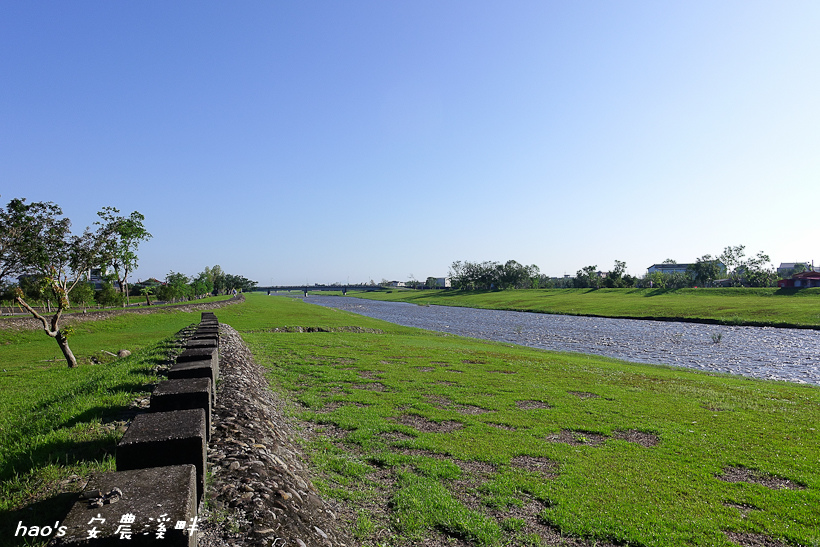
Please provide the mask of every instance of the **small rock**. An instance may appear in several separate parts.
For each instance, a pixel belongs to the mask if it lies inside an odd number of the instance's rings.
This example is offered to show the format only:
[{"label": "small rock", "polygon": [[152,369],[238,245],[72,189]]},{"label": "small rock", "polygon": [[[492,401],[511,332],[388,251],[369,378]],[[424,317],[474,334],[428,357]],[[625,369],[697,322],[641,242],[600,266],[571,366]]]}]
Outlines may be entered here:
[{"label": "small rock", "polygon": [[131,353],[130,351],[125,349],[118,350],[117,357],[122,358],[127,357],[131,355]]},{"label": "small rock", "polygon": [[300,547],[306,547],[306,545],[301,539],[297,538],[296,537],[295,541],[299,546]]},{"label": "small rock", "polygon": [[326,533],[318,527],[314,526],[314,530],[315,530],[317,534],[323,538],[327,539],[328,537]]}]

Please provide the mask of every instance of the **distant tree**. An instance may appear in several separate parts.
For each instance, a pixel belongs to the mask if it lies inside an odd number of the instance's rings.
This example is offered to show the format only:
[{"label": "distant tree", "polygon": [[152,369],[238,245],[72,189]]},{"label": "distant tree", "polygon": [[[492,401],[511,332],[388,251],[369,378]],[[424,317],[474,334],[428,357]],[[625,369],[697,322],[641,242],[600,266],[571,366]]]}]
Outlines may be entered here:
[{"label": "distant tree", "polygon": [[427,278],[424,284],[426,288],[431,289],[435,289],[437,286],[437,278],[432,276]]},{"label": "distant tree", "polygon": [[622,288],[627,286],[624,276],[626,272],[626,263],[615,259],[615,264],[612,270],[609,272],[604,281],[604,285],[609,288]]},{"label": "distant tree", "polygon": [[212,294],[214,290],[213,277],[211,274],[210,269],[206,266],[203,272],[200,272],[193,280],[192,284],[195,284],[195,294],[200,295]]},{"label": "distant tree", "polygon": [[158,292],[158,296],[161,300],[168,301],[177,301],[188,297],[191,293],[191,289],[189,285],[189,280],[187,276],[181,273],[170,271],[166,277],[165,282],[160,288]]},{"label": "distant tree", "polygon": [[745,245],[739,245],[734,247],[730,246],[725,247],[724,251],[718,257],[718,261],[722,263],[726,270],[725,274],[731,285],[735,286],[739,286],[743,284],[742,279],[743,272],[745,268]]},{"label": "distant tree", "polygon": [[116,289],[113,283],[114,280],[110,279],[105,279],[102,283],[102,285],[100,289],[96,291],[95,299],[99,305],[107,307],[118,306],[122,306],[124,301],[124,297],[122,293]]},{"label": "distant tree", "polygon": [[[58,206],[50,202],[40,202],[26,203],[25,198],[16,198],[11,200],[5,208],[0,208],[0,283],[4,282],[6,278],[15,274],[20,274],[31,270],[31,266],[25,263],[22,251],[32,244],[31,239],[36,238],[40,231],[57,216],[63,214]],[[23,241],[29,241],[28,245],[22,245]]]},{"label": "distant tree", "polygon": [[110,234],[102,227],[93,233],[87,227],[82,235],[72,235],[70,229],[71,221],[63,216],[62,210],[56,204],[39,202],[26,205],[24,200],[12,200],[7,209],[0,211],[0,224],[10,227],[10,232],[3,232],[0,236],[3,268],[10,267],[17,272],[36,276],[44,286],[44,290],[54,297],[56,309],[50,317],[43,316],[29,304],[23,291],[18,287],[14,300],[41,322],[44,332],[55,339],[69,367],[77,367],[77,361],[67,342],[72,330],[59,326],[63,312],[70,307],[69,295],[76,285],[87,280],[89,269],[100,264],[102,247]]},{"label": "distant tree", "polygon": [[713,258],[709,253],[701,257],[696,259],[696,263],[689,266],[687,272],[691,274],[694,282],[703,286],[708,285],[718,278],[724,271],[719,260]]},{"label": "distant tree", "polygon": [[87,282],[81,282],[74,286],[74,288],[69,293],[71,300],[77,303],[85,305],[94,301],[95,293],[93,285]]},{"label": "distant tree", "polygon": [[752,287],[763,287],[776,286],[777,278],[777,274],[773,267],[769,267],[770,259],[768,255],[761,251],[754,257],[745,260],[740,268],[742,268],[741,277],[741,282],[745,285]]},{"label": "distant tree", "polygon": [[580,288],[600,288],[600,278],[597,273],[597,265],[590,265],[592,266],[587,266],[576,272],[575,283],[575,287]]},{"label": "distant tree", "polygon": [[138,266],[138,257],[136,253],[141,242],[146,241],[153,236],[143,226],[144,216],[135,210],[127,217],[119,216],[119,210],[113,207],[105,207],[97,213],[101,220],[96,223],[109,235],[102,249],[102,265],[109,266],[114,270],[120,290],[124,296],[123,305],[129,303],[127,282],[129,274]]},{"label": "distant tree", "polygon": [[153,305],[151,303],[150,297],[154,292],[155,288],[150,286],[145,286],[140,289],[140,295],[145,296],[147,305],[149,306]]},{"label": "distant tree", "polygon": [[240,275],[225,274],[225,279],[226,291],[231,292],[236,289],[239,292],[244,292],[251,291],[258,283],[250,280]]},{"label": "distant tree", "polygon": [[669,258],[667,258],[661,263],[664,264],[669,264],[676,265],[677,263],[677,261],[673,259]]}]

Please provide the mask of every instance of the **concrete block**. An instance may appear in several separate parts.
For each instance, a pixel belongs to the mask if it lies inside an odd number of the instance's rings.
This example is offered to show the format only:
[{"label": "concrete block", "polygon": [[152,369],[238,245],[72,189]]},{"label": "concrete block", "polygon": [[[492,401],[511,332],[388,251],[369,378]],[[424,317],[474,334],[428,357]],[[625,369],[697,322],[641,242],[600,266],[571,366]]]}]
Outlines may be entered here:
[{"label": "concrete block", "polygon": [[[195,547],[197,543],[196,532],[190,533],[189,528],[194,524],[198,527],[196,508],[197,502],[194,465],[184,465],[131,470],[94,474],[89,480],[79,501],[75,503],[62,524],[66,527],[66,534],[51,541],[50,546],[70,546],[115,547],[132,546]],[[117,487],[123,494],[116,503],[108,503],[100,507],[90,507],[89,499],[98,493],[107,494]],[[175,529],[177,523],[185,521],[185,529]]]},{"label": "concrete block", "polygon": [[169,411],[137,415],[118,444],[116,452],[116,466],[118,471],[174,465],[192,464],[196,467],[197,477],[197,503],[201,498],[204,492],[206,453],[205,412],[201,409]]},{"label": "concrete block", "polygon": [[190,348],[183,351],[176,359],[176,363],[178,364],[197,361],[210,360],[214,371],[214,382],[219,376],[219,359],[218,348],[214,347],[200,347],[196,348]]},{"label": "concrete block", "polygon": [[212,400],[215,399],[216,385],[216,378],[214,369],[211,360],[203,360],[180,363],[175,364],[167,373],[169,379],[209,378],[211,382]]},{"label": "concrete block", "polygon": [[164,381],[155,387],[151,395],[149,408],[151,412],[165,412],[179,410],[202,409],[205,413],[207,439],[210,440],[212,412],[212,402],[213,398],[211,378],[193,378],[191,379],[173,379]]},{"label": "concrete block", "polygon": [[186,348],[190,349],[195,348],[218,348],[218,338],[190,338],[186,344]]},{"label": "concrete block", "polygon": [[218,343],[219,338],[219,334],[209,333],[197,334],[196,332],[192,332],[188,339],[191,340],[197,340],[202,339],[213,340]]}]

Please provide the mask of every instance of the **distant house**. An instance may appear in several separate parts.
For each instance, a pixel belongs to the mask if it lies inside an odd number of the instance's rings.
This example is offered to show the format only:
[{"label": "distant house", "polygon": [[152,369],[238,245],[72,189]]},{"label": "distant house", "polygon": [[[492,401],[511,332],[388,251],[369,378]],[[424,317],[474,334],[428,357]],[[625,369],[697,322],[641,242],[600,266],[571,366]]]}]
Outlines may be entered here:
[{"label": "distant house", "polygon": [[451,279],[446,277],[441,277],[439,278],[435,278],[436,280],[435,287],[438,288],[450,288],[451,286]]},{"label": "distant house", "polygon": [[693,264],[674,264],[664,263],[662,264],[654,264],[647,269],[649,274],[656,272],[667,274],[678,273],[686,273],[688,269]]},{"label": "distant house", "polygon": [[820,287],[820,272],[809,271],[796,274],[788,279],[782,279],[778,281],[778,288],[801,288]]},{"label": "distant house", "polygon": [[405,287],[406,285],[406,283],[401,281],[390,281],[388,284],[389,286],[394,287]]},{"label": "distant house", "polygon": [[803,267],[803,271],[813,271],[812,265],[806,262],[798,262],[796,263],[781,263],[777,270],[777,274],[784,277],[790,275],[795,269],[799,267]]}]

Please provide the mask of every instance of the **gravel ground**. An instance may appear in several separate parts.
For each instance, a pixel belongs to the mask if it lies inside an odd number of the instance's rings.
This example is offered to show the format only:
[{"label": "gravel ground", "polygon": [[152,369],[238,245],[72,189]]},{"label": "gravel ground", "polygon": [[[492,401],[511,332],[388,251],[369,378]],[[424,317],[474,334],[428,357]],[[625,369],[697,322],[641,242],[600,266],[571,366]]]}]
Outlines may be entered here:
[{"label": "gravel ground", "polygon": [[733,374],[765,379],[820,385],[820,330],[712,325],[693,323],[555,315],[535,313],[437,306],[419,306],[407,303],[375,301],[348,297],[309,296],[306,302],[345,310],[403,325],[551,350],[601,355],[636,362],[677,366],[712,372]]},{"label": "gravel ground", "polygon": [[208,451],[209,482],[205,505],[201,513],[205,522],[199,544],[208,547],[293,545],[300,547],[353,545],[347,531],[349,524],[340,507],[322,499],[311,481],[293,428],[286,418],[285,403],[270,390],[261,367],[256,364],[240,336],[231,327],[222,324],[220,341],[220,377],[213,417],[214,428]]}]

